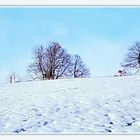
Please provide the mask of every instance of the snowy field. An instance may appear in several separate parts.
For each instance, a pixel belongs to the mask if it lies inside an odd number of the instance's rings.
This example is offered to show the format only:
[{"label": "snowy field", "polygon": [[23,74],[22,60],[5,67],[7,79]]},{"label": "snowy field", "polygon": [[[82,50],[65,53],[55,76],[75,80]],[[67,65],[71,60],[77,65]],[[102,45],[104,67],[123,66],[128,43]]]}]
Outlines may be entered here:
[{"label": "snowy field", "polygon": [[0,133],[3,134],[140,134],[140,76],[129,76],[127,77],[107,77],[97,78],[56,80],[27,82],[12,84],[0,84]]}]

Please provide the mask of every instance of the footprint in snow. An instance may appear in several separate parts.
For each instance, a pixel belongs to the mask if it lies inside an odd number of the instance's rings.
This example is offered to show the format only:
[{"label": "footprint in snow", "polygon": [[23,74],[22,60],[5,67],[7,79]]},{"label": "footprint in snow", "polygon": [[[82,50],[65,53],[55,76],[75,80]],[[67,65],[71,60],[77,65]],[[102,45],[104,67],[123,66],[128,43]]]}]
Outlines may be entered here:
[{"label": "footprint in snow", "polygon": [[106,132],[113,132],[109,129],[105,129]]},{"label": "footprint in snow", "polygon": [[40,124],[46,126],[48,123],[48,121],[42,121],[44,122],[39,122],[36,124]]},{"label": "footprint in snow", "polygon": [[124,126],[132,126],[132,123],[128,123]]},{"label": "footprint in snow", "polygon": [[12,132],[18,133],[26,131],[24,128],[19,128],[21,129],[17,129]]}]

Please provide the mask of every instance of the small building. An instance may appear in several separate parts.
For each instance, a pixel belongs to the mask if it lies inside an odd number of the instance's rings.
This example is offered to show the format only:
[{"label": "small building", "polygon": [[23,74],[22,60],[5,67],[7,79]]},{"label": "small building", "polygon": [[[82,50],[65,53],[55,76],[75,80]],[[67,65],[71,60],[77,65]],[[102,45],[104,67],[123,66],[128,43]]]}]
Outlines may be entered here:
[{"label": "small building", "polygon": [[118,70],[117,76],[122,76],[123,75],[123,71],[122,70]]}]

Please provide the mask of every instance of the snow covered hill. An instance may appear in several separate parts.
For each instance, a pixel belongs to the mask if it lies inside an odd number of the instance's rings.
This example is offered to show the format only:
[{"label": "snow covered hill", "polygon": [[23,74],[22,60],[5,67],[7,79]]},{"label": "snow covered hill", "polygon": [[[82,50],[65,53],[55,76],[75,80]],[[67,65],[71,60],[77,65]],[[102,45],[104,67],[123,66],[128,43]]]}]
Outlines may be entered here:
[{"label": "snow covered hill", "polygon": [[0,84],[0,133],[3,134],[69,134],[136,134],[134,133],[140,134],[140,76],[128,76],[124,77],[113,77],[78,79],[69,79],[42,81],[26,82],[14,84]]}]

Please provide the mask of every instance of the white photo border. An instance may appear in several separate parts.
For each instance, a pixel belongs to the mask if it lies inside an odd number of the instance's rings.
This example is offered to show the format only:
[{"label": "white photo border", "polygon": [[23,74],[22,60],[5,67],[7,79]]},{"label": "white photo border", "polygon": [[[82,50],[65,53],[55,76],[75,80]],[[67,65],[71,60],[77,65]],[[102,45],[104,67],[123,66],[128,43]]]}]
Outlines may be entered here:
[{"label": "white photo border", "polygon": [[[113,7],[113,8],[117,7],[132,8],[132,7],[137,8],[137,7],[140,8],[140,0],[0,0],[0,8],[8,7],[11,8],[20,7],[18,8],[25,7],[31,7],[35,8],[40,7],[45,7],[49,8],[54,7],[60,8],[65,7],[69,8],[70,7],[80,8],[85,7]],[[139,135],[131,135],[127,134],[129,135],[0,135],[0,139],[13,140],[22,140],[27,139],[32,140],[30,139],[37,140],[37,139],[46,140],[47,138],[50,140],[60,140],[58,139],[65,140],[72,140],[76,139],[85,140],[93,140],[94,138],[99,140],[103,140],[126,139],[130,140],[131,139],[139,139]]]}]

